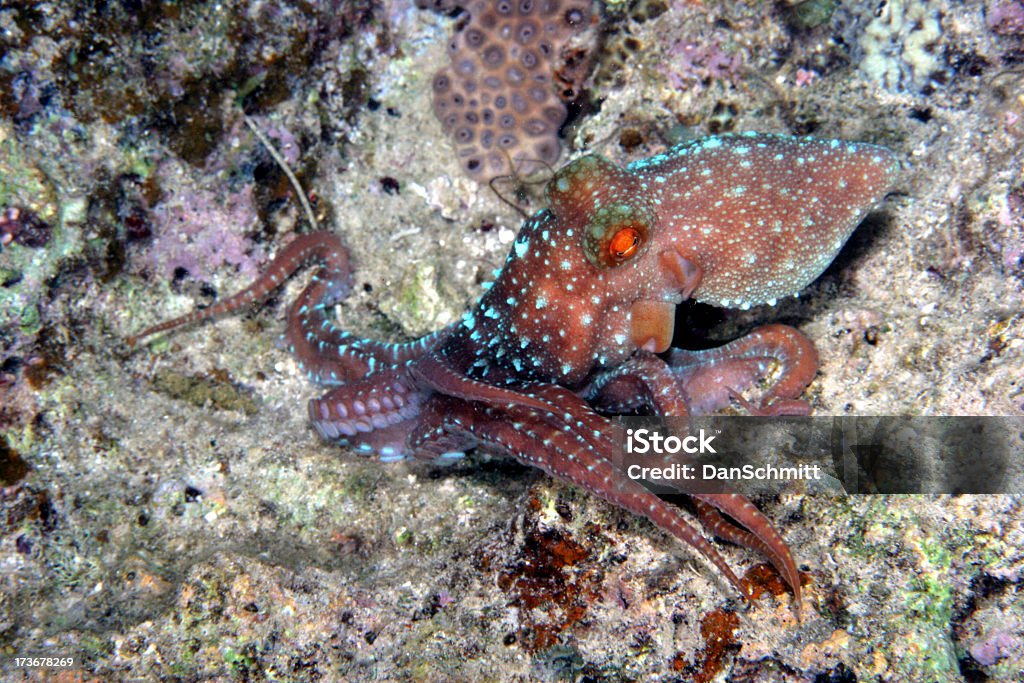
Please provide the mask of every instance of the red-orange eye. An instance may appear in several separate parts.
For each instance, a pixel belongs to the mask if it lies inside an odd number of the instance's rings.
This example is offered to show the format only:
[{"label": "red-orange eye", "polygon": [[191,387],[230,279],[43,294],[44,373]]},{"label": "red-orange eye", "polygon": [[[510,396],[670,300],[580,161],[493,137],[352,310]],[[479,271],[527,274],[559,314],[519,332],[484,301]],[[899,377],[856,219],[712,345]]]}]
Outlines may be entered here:
[{"label": "red-orange eye", "polygon": [[603,269],[620,267],[641,256],[644,251],[651,236],[650,232],[654,217],[644,210],[629,204],[619,203],[602,207],[591,217],[582,231],[582,246],[586,257],[595,267]]},{"label": "red-orange eye", "polygon": [[608,250],[612,259],[616,261],[623,261],[633,256],[639,248],[641,240],[640,234],[634,227],[627,227],[621,229],[615,233],[609,242]]}]

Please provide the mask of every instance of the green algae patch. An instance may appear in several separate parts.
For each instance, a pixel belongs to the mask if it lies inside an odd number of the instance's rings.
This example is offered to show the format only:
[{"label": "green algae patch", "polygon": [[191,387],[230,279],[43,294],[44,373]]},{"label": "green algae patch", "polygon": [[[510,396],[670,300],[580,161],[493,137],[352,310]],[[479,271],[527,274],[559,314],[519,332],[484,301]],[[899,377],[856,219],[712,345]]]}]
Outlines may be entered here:
[{"label": "green algae patch", "polygon": [[358,464],[354,465],[355,471],[344,478],[340,485],[341,494],[355,502],[362,503],[367,501],[381,484],[381,480],[385,476],[377,462],[372,465],[363,466]]},{"label": "green algae patch", "polygon": [[62,263],[82,250],[83,243],[77,225],[85,220],[85,203],[80,197],[61,197],[56,185],[42,167],[17,139],[8,123],[0,122],[0,209],[12,209],[40,226],[45,226],[46,237],[42,244],[28,245],[13,241],[0,249],[0,321],[0,329],[16,329],[23,335],[31,337],[40,331],[42,324],[40,308],[50,280],[57,274]]},{"label": "green algae patch", "polygon": [[154,387],[169,397],[187,402],[197,407],[209,407],[219,410],[236,410],[248,415],[256,415],[260,409],[260,404],[230,382],[218,377],[203,377],[183,374],[170,369],[162,369],[157,372],[153,379]]},{"label": "green algae patch", "polygon": [[796,0],[795,2],[791,0],[787,9],[787,20],[795,27],[801,29],[811,29],[828,22],[831,18],[837,4],[836,0]]},{"label": "green algae patch", "polygon": [[276,510],[278,520],[281,524],[293,526],[302,533],[310,532],[318,536],[325,529],[350,529],[353,510],[362,507],[375,490],[388,487],[388,479],[370,463],[365,466],[358,462],[352,464],[354,471],[349,475],[349,464],[336,470],[318,472],[314,480],[301,472],[277,466],[267,459],[261,497]]},{"label": "green algae patch", "polygon": [[410,265],[403,271],[396,296],[381,303],[381,310],[400,325],[405,332],[413,336],[428,334],[455,320],[457,312],[456,298],[450,288],[443,284],[444,278],[438,274],[438,268],[431,264],[422,263]]},{"label": "green algae patch", "polygon": [[33,212],[42,220],[51,224],[55,223],[59,217],[59,209],[56,190],[44,171],[30,159],[17,140],[8,124],[0,122],[0,206],[18,206]]}]

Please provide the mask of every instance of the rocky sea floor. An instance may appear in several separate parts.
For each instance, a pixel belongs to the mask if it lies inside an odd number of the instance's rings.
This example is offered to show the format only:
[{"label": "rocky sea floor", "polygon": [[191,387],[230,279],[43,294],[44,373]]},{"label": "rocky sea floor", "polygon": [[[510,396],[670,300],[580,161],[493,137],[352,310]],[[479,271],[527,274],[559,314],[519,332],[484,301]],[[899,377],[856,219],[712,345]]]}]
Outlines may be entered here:
[{"label": "rocky sea floor", "polygon": [[[1024,498],[1012,495],[779,495],[754,501],[778,525],[806,575],[798,620],[788,590],[757,554],[721,543],[723,555],[760,595],[748,608],[708,563],[651,524],[523,466],[478,452],[449,466],[368,460],[320,440],[307,424],[305,402],[318,392],[279,343],[284,311],[310,275],[304,273],[252,312],[180,330],[133,349],[124,340],[140,329],[238,291],[293,234],[310,229],[288,178],[243,120],[247,115],[299,177],[321,228],[338,233],[353,253],[356,285],[337,313],[345,329],[387,340],[413,339],[459,318],[504,260],[522,220],[512,205],[538,210],[541,184],[503,177],[488,185],[467,177],[432,108],[431,82],[458,22],[452,1],[424,10],[409,0],[136,3],[78,2],[0,5],[0,588],[0,675],[4,680],[113,681],[656,681],[967,682],[1024,680]],[[871,142],[894,149],[905,167],[893,193],[865,220],[832,266],[797,298],[741,312],[681,305],[677,342],[707,345],[772,321],[794,325],[816,342],[822,366],[807,395],[817,415],[1024,416],[1024,8],[1019,1],[892,0],[883,3],[607,1],[594,14],[601,41],[580,47],[595,64],[562,132],[563,160],[586,149],[624,164],[709,133],[751,130]],[[1005,491],[1020,491],[1020,433],[1013,436]],[[19,657],[75,657],[70,670],[25,668]]]}]

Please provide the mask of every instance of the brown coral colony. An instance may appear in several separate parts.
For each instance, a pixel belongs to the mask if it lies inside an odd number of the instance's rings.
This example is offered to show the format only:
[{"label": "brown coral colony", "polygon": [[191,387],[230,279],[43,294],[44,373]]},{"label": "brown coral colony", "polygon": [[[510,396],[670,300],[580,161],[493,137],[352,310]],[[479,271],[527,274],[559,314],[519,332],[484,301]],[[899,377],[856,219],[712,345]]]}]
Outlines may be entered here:
[{"label": "brown coral colony", "polygon": [[461,164],[470,176],[482,181],[510,173],[526,175],[556,162],[560,154],[558,131],[567,116],[566,101],[574,99],[590,67],[588,46],[573,44],[595,21],[590,0],[466,0],[456,3],[464,12],[448,50],[452,65],[439,71],[433,79],[434,110],[446,133],[454,140]]}]

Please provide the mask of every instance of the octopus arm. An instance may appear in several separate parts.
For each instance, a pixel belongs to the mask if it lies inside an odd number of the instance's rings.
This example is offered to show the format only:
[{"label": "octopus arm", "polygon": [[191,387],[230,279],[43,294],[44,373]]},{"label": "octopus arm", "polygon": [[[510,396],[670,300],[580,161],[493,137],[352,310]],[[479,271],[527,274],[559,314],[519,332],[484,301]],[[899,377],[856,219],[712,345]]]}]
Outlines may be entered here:
[{"label": "octopus arm", "polygon": [[[751,413],[760,415],[781,414],[800,415],[809,414],[809,404],[797,399],[811,383],[818,370],[818,354],[812,342],[804,335],[792,327],[773,324],[757,328],[747,335],[720,347],[698,351],[677,349],[671,351],[668,362],[676,379],[691,399],[689,405],[693,414],[705,414],[726,406],[732,400],[736,400]],[[777,368],[777,377],[764,394],[758,406],[751,405],[740,396],[740,391],[754,382],[757,378],[769,375],[773,363]]]},{"label": "octopus arm", "polygon": [[[437,434],[462,434],[471,438],[474,443],[537,468],[554,477],[574,484],[615,505],[647,518],[660,528],[689,545],[710,561],[745,598],[749,600],[749,594],[734,572],[710,542],[690,525],[679,509],[667,503],[624,474],[611,461],[613,425],[605,419],[604,429],[595,432],[603,444],[598,449],[582,435],[576,424],[568,422],[556,424],[528,409],[516,408],[506,411],[482,405],[438,397],[437,409],[445,415],[445,424]],[[427,446],[426,442],[420,442],[416,448]]]}]

